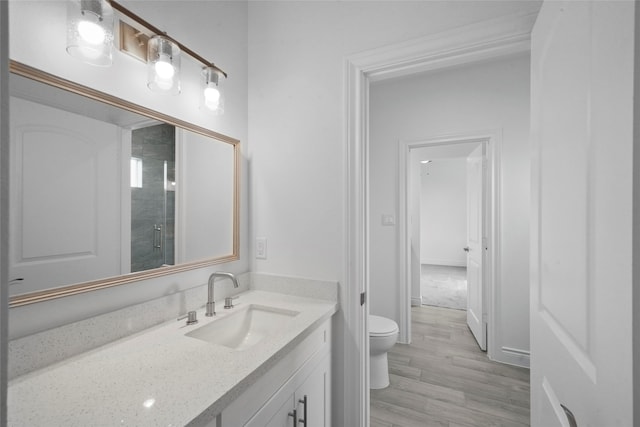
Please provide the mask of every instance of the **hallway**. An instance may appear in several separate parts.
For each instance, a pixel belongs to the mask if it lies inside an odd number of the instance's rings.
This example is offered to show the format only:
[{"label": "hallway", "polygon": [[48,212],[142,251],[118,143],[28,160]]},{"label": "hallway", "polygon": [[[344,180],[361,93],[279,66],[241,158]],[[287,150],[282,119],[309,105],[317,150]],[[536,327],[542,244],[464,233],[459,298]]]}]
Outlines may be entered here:
[{"label": "hallway", "polygon": [[484,427],[489,426],[520,427],[529,425],[529,370],[490,361],[478,347],[467,326],[465,311],[426,306],[412,308],[412,345],[397,344],[389,353],[390,386],[382,390],[371,390],[371,427]]}]

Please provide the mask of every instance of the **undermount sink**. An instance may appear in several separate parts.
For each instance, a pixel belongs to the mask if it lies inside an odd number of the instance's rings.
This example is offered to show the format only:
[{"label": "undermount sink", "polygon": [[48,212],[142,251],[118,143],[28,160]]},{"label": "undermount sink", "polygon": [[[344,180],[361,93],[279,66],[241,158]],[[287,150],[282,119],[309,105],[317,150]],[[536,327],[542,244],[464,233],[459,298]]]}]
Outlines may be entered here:
[{"label": "undermount sink", "polygon": [[236,308],[234,312],[190,332],[184,335],[211,343],[221,345],[236,350],[242,350],[250,347],[279,331],[294,317],[300,312],[255,304],[251,304],[246,307]]}]

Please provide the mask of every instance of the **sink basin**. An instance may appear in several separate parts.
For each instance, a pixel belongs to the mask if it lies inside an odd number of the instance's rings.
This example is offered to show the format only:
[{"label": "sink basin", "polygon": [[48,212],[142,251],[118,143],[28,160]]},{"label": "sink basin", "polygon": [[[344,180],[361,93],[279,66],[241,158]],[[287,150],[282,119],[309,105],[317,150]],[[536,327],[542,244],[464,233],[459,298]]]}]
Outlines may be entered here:
[{"label": "sink basin", "polygon": [[251,347],[269,336],[282,330],[299,312],[290,310],[254,304],[239,308],[235,308],[234,312],[190,332],[184,335],[211,343],[221,345],[236,350],[241,350]]}]

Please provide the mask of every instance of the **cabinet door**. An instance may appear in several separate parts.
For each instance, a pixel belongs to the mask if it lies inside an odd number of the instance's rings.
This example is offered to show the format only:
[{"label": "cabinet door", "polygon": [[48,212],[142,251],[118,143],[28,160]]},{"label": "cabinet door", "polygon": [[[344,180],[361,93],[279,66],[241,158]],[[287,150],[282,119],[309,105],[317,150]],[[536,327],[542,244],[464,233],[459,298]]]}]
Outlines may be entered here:
[{"label": "cabinet door", "polygon": [[[327,354],[316,368],[296,391],[294,396],[299,419],[305,420],[305,397],[306,399],[306,427],[326,427],[330,426],[330,402],[331,404],[330,391],[331,387],[330,380],[330,354]],[[302,426],[302,422],[298,425]]]},{"label": "cabinet door", "polygon": [[[289,389],[285,386],[267,402],[260,409],[243,427],[286,427],[297,426],[294,422],[293,418],[288,415],[294,411],[294,402],[293,389]],[[223,427],[236,427],[242,424],[235,424],[229,420],[224,420]]]},{"label": "cabinet door", "polygon": [[[292,415],[293,413],[293,403],[292,401],[293,397],[290,397],[276,412],[270,420],[262,425],[266,427],[293,427],[297,426],[296,421]],[[258,416],[258,420],[255,419],[251,421],[260,421]]]}]

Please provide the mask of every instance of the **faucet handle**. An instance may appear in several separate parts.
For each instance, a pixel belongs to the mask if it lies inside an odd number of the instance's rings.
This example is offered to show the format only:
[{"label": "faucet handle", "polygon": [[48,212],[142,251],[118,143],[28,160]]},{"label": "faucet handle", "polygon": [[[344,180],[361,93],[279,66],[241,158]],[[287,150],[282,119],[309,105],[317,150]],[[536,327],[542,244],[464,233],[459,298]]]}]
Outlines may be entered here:
[{"label": "faucet handle", "polygon": [[178,321],[182,320],[187,319],[187,320],[186,324],[189,325],[193,324],[198,323],[196,311],[189,311],[186,315],[182,316],[177,319]]},{"label": "faucet handle", "polygon": [[225,302],[224,309],[230,309],[234,307],[233,302],[233,300],[240,298],[237,296],[233,297],[229,297],[225,298]]}]

